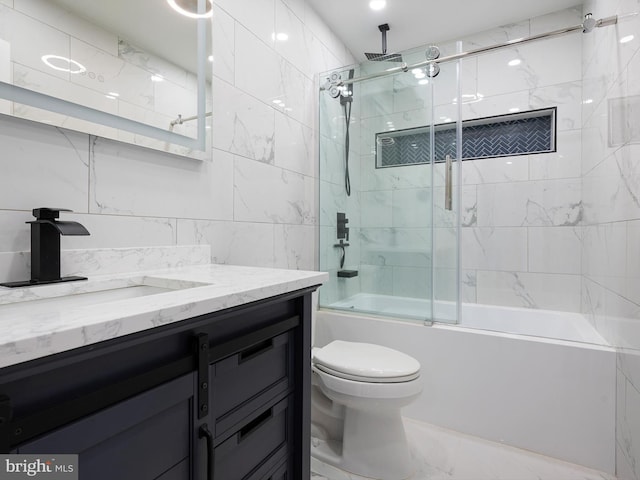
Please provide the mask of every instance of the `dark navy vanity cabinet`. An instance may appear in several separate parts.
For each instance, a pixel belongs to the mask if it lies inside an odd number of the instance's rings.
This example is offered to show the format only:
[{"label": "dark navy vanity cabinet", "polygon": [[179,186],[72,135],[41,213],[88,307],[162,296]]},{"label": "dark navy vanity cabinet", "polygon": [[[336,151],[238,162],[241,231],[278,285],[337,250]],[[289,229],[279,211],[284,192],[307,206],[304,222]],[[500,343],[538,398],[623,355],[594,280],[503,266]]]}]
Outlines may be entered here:
[{"label": "dark navy vanity cabinet", "polygon": [[79,454],[80,480],[304,480],[309,479],[310,423],[310,339],[311,293],[315,288],[303,290],[166,325],[28,362],[0,369],[0,453]]}]

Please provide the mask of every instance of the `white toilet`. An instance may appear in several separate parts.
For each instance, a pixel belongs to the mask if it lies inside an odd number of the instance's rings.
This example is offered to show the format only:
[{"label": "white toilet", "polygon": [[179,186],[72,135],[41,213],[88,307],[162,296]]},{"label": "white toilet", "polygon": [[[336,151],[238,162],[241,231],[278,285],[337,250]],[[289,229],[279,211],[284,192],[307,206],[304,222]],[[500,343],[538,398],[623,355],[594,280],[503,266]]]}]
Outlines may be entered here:
[{"label": "white toilet", "polygon": [[402,407],[411,403],[422,391],[419,362],[406,354],[386,347],[364,343],[333,341],[326,346],[312,350],[312,456],[325,463],[360,476],[383,480],[404,480],[414,472],[400,412]]}]

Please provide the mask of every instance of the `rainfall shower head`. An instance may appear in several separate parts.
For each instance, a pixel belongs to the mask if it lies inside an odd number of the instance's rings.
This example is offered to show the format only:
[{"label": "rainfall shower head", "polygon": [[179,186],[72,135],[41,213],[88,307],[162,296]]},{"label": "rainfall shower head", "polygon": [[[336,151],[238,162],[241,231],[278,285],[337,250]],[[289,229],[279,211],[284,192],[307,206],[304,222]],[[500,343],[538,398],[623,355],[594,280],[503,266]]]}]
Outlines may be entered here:
[{"label": "rainfall shower head", "polygon": [[369,53],[365,52],[365,55],[369,61],[385,61],[402,62],[402,55],[395,53],[391,54],[387,54],[387,38],[386,34],[390,29],[389,24],[383,24],[378,26],[378,28],[382,34],[382,53]]}]

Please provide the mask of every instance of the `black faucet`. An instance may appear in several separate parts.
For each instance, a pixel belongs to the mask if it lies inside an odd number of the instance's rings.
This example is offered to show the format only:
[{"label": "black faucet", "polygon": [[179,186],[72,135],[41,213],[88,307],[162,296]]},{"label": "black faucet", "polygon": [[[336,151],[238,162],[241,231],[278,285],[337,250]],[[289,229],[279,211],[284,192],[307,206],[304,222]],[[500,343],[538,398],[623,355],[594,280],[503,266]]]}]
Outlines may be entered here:
[{"label": "black faucet", "polygon": [[72,212],[68,209],[50,208],[43,207],[34,209],[32,213],[37,220],[25,223],[31,224],[31,280],[27,281],[4,283],[0,285],[8,287],[19,287],[82,280],[87,277],[72,276],[68,277],[60,277],[60,235],[90,235],[86,228],[78,222],[57,220],[61,211]]}]

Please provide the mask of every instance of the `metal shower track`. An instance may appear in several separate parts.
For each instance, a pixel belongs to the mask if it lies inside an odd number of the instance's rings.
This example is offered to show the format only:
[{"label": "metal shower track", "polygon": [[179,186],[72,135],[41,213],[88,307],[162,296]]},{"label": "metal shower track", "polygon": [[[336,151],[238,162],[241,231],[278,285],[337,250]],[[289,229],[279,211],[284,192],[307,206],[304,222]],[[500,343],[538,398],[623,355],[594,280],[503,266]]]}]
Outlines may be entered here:
[{"label": "metal shower track", "polygon": [[431,65],[453,61],[503,48],[509,47],[544,39],[562,36],[573,32],[580,31],[584,33],[589,33],[596,28],[618,24],[618,16],[616,15],[595,20],[591,14],[586,14],[582,24],[532,36],[515,39],[502,43],[493,45],[434,59],[424,61],[409,65],[405,62],[397,67],[390,68],[384,71],[344,80],[332,74],[325,85],[321,86],[321,90],[327,90],[331,87],[353,84],[372,79],[409,71],[418,68],[428,67]]}]

